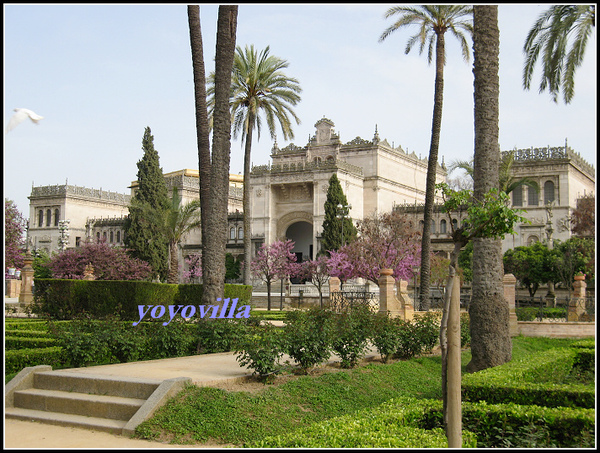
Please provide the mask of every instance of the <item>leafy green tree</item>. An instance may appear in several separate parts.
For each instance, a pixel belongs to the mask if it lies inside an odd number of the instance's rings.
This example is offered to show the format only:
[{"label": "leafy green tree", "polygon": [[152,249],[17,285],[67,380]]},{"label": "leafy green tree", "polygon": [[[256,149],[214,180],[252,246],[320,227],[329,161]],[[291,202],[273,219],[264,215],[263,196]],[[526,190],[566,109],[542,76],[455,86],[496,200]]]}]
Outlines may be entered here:
[{"label": "leafy green tree", "polygon": [[595,26],[595,5],[551,5],[538,19],[529,32],[524,45],[525,61],[523,72],[523,85],[525,89],[529,90],[538,58],[541,53],[542,76],[539,88],[540,93],[547,89],[555,103],[561,90],[565,104],[569,104],[574,96],[575,71],[582,63],[588,40]]},{"label": "leafy green tree", "polygon": [[200,226],[200,200],[194,200],[184,205],[181,204],[181,198],[176,187],[173,187],[171,202],[169,207],[164,216],[164,233],[169,247],[170,261],[168,283],[173,284],[179,283],[179,278],[178,274],[179,270],[178,249],[179,245],[189,232]]},{"label": "leafy green tree", "polygon": [[503,258],[504,268],[505,273],[512,273],[520,284],[528,289],[529,295],[533,298],[540,285],[551,281],[558,282],[554,269],[554,265],[556,253],[548,248],[547,245],[540,242],[537,242],[530,246],[523,246],[512,249],[506,251]]},{"label": "leafy green tree", "polygon": [[[347,206],[348,202],[336,173],[330,176],[326,199],[324,206],[325,216],[323,226],[321,252],[325,253],[330,251],[337,250],[344,245],[353,241],[357,235],[357,231],[350,217],[345,214],[343,218],[339,216],[340,212],[339,206]],[[342,235],[342,228],[343,230],[343,238]]]},{"label": "leafy green tree", "polygon": [[[252,260],[250,196],[251,149],[253,136],[255,129],[259,140],[262,125],[261,116],[264,116],[271,138],[276,140],[276,125],[280,126],[284,140],[293,139],[292,119],[299,125],[300,121],[292,109],[300,100],[299,94],[302,90],[297,79],[288,76],[282,71],[290,65],[287,61],[271,55],[269,45],[259,53],[252,44],[244,49],[237,45],[233,66],[231,89],[231,114],[234,138],[237,138],[240,134],[244,145],[244,186],[243,190],[244,234],[244,258],[246,263]],[[211,124],[214,105],[215,74],[209,76],[208,103],[209,127]],[[244,284],[250,284],[250,266],[245,266],[244,271]]]},{"label": "leafy green tree", "polygon": [[567,289],[571,290],[575,274],[581,272],[586,274],[586,280],[594,280],[595,276],[595,241],[590,238],[585,238],[573,237],[563,242],[555,240],[554,249],[557,253],[554,265],[555,273],[555,281],[560,281]]},{"label": "leafy green tree", "polygon": [[134,258],[140,259],[150,264],[156,275],[162,280],[166,279],[168,272],[168,243],[164,233],[162,220],[169,206],[169,201],[167,188],[159,162],[159,156],[154,147],[154,138],[149,127],[146,127],[142,142],[143,157],[137,164],[138,169],[137,176],[138,186],[129,206],[129,215],[125,225],[125,244]]},{"label": "leafy green tree", "polygon": [[428,50],[428,63],[432,62],[435,48],[435,58],[436,70],[433,114],[426,184],[426,190],[421,255],[420,303],[423,310],[428,310],[430,305],[430,273],[431,231],[438,161],[438,154],[442,117],[444,78],[444,67],[446,58],[445,45],[445,34],[448,30],[459,42],[464,60],[468,61],[470,57],[470,48],[465,35],[470,36],[473,31],[472,18],[473,7],[466,5],[421,5],[416,7],[406,6],[396,6],[387,10],[385,17],[399,16],[398,20],[384,31],[379,40],[383,41],[393,32],[408,26],[416,25],[419,31],[408,40],[404,53],[408,54],[415,44],[419,42],[419,53],[422,53],[427,44]]}]

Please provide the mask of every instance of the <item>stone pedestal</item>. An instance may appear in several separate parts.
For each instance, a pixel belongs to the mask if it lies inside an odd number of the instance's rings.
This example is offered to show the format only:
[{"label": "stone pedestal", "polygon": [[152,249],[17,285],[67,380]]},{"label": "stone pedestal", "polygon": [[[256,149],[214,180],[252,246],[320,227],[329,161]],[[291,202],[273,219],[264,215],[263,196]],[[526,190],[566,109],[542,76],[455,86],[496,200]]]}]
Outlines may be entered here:
[{"label": "stone pedestal", "polygon": [[392,276],[393,269],[382,269],[380,277],[378,281],[379,287],[379,313],[387,313],[392,317],[399,317],[404,320],[411,319],[414,311],[406,290],[408,282],[401,281],[399,288],[399,298],[394,294],[395,280]]},{"label": "stone pedestal", "polygon": [[518,328],[516,310],[515,302],[516,290],[516,277],[512,274],[505,274],[503,278],[504,298],[507,300],[509,308],[509,326],[510,336],[518,336]]},{"label": "stone pedestal", "polygon": [[12,298],[16,298],[20,296],[19,295],[21,290],[21,280],[15,279],[10,279],[6,280],[6,297]]},{"label": "stone pedestal", "polygon": [[567,314],[567,320],[570,322],[578,322],[582,316],[585,315],[586,291],[587,284],[585,282],[585,275],[576,275],[574,278],[573,289],[573,293],[569,302]]},{"label": "stone pedestal", "polygon": [[31,265],[33,262],[33,258],[30,252],[31,251],[27,251],[24,261],[25,265],[21,272],[21,291],[19,295],[19,301],[21,305],[27,305],[33,303],[33,294],[32,290],[34,279],[33,281],[34,270]]},{"label": "stone pedestal", "polygon": [[339,278],[335,277],[330,277],[329,280],[329,291],[331,295],[333,292],[340,291],[340,286],[341,282]]}]

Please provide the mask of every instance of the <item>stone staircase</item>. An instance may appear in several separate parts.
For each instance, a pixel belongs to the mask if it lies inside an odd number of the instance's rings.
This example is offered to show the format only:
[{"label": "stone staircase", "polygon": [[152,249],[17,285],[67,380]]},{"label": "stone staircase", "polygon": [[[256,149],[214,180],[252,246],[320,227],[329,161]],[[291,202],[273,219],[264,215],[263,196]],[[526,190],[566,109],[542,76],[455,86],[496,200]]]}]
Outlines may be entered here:
[{"label": "stone staircase", "polygon": [[5,392],[5,418],[30,420],[57,425],[92,429],[131,436],[139,424],[150,417],[166,400],[177,393],[188,382],[192,380],[188,378],[176,378],[163,381],[157,380],[86,374],[62,370],[52,371],[51,367],[43,365],[24,369],[7,384]]}]

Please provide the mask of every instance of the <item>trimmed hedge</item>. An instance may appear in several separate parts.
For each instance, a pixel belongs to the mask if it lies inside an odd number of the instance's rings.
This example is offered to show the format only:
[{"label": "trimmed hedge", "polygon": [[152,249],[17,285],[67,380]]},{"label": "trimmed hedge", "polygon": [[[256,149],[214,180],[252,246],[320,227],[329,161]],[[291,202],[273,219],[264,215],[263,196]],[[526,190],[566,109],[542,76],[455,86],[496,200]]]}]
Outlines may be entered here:
[{"label": "trimmed hedge", "polygon": [[12,328],[5,329],[5,337],[15,337],[38,338],[48,338],[48,332],[39,330],[20,330]]},{"label": "trimmed hedge", "polygon": [[[71,319],[79,315],[85,314],[94,318],[101,318],[115,315],[124,320],[138,321],[139,317],[138,305],[199,305],[202,297],[202,285],[183,284],[177,285],[139,281],[96,281],[57,279],[35,279],[35,285],[36,289],[34,299],[33,312],[39,315],[46,315],[53,319]],[[250,304],[253,286],[225,284],[224,298],[238,298],[238,306]]]},{"label": "trimmed hedge", "polygon": [[55,346],[53,347],[30,349],[9,350],[5,351],[5,373],[7,374],[16,373],[29,366],[34,366],[43,364],[52,366],[53,369],[62,367],[64,362],[63,355],[63,351],[61,347]]},{"label": "trimmed hedge", "polygon": [[33,337],[28,337],[6,336],[5,339],[5,346],[6,350],[28,349],[41,348],[45,348],[50,347],[56,345],[56,340],[51,338]]},{"label": "trimmed hedge", "polygon": [[462,385],[463,401],[486,401],[490,403],[501,403],[508,401],[524,405],[540,405],[550,407],[576,407],[591,408],[595,406],[595,392],[593,387],[579,384],[562,384],[573,368],[575,364],[584,359],[577,359],[582,354],[587,355],[586,350],[574,348],[561,348],[548,350],[534,355],[526,360],[510,362],[500,366],[483,370],[479,372],[463,376]]},{"label": "trimmed hedge", "polygon": [[[417,426],[426,413],[435,409],[441,410],[441,402],[436,400],[407,398],[390,401],[374,408],[316,423],[306,428],[282,435],[268,437],[260,441],[245,444],[244,447],[257,448],[449,448],[446,436],[442,428],[426,429]],[[477,447],[476,437],[471,433],[463,430],[463,447]]]}]

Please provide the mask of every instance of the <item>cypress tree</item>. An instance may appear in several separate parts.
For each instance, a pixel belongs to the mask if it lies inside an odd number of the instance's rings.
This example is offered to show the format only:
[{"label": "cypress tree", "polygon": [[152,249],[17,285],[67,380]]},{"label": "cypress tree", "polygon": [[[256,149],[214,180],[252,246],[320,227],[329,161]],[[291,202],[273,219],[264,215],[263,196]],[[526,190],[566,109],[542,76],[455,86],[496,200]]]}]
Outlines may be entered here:
[{"label": "cypress tree", "polygon": [[[324,205],[325,217],[323,224],[322,242],[321,253],[327,252],[331,250],[338,250],[342,245],[347,244],[356,238],[357,233],[356,228],[348,214],[342,219],[338,217],[339,212],[338,205],[346,206],[348,203],[337,175],[334,173],[329,180],[329,185],[327,193],[327,197]],[[343,220],[343,234],[344,238],[342,240],[342,220]]]},{"label": "cypress tree", "polygon": [[138,188],[131,201],[129,208],[129,214],[125,229],[125,243],[133,257],[141,259],[149,263],[160,280],[165,280],[168,273],[168,245],[162,227],[164,216],[169,204],[168,191],[159,162],[159,153],[155,150],[150,128],[146,127],[142,142],[143,157],[137,164],[138,169],[137,176]]}]

